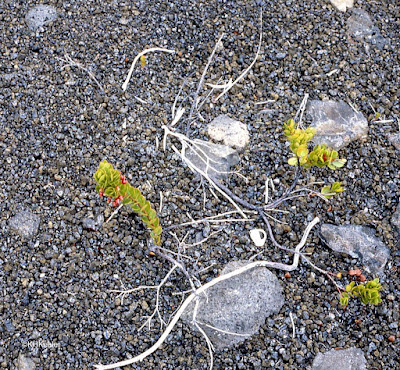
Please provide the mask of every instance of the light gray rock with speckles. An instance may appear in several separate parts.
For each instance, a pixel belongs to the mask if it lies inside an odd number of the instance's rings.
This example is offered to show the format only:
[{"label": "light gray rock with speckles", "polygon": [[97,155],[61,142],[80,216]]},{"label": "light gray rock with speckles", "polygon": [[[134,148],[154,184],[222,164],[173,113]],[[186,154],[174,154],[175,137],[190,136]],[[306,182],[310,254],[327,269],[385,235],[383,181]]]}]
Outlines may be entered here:
[{"label": "light gray rock with speckles", "polygon": [[399,231],[400,229],[400,203],[399,203],[395,212],[392,216],[391,221],[392,225],[396,227]]},{"label": "light gray rock with speckles", "polygon": [[351,348],[336,350],[333,349],[323,354],[318,353],[312,364],[312,370],[336,370],[340,369],[347,370],[366,370],[366,360],[362,350],[354,347]]},{"label": "light gray rock with speckles", "polygon": [[192,167],[195,166],[196,168],[209,175],[216,178],[227,178],[230,170],[230,167],[235,165],[239,162],[239,158],[237,151],[228,146],[224,145],[216,144],[206,141],[195,139],[190,147],[186,149],[185,154],[188,165]]},{"label": "light gray rock with speckles", "polygon": [[222,141],[224,144],[239,150],[239,151],[243,151],[249,142],[249,133],[246,125],[241,122],[231,118],[226,115],[220,115],[208,124],[208,133],[209,137],[216,141]]},{"label": "light gray rock with speckles", "polygon": [[359,139],[363,140],[367,138],[368,132],[368,122],[361,112],[356,113],[349,105],[343,102],[314,100],[309,103],[307,112],[313,119],[311,126],[316,129],[316,134],[313,139],[314,144],[324,144],[333,149],[338,150],[346,146],[351,142]]},{"label": "light gray rock with speckles", "polygon": [[390,250],[380,239],[375,236],[375,230],[369,227],[358,225],[349,225],[337,226],[330,224],[323,224],[321,227],[320,234],[321,238],[328,247],[337,252],[345,253],[355,258],[359,258],[362,263],[370,273],[375,274],[382,273],[385,265],[390,254]]},{"label": "light gray rock with speckles", "polygon": [[9,223],[10,231],[15,232],[24,238],[30,238],[36,234],[39,227],[40,220],[39,216],[28,211],[24,210],[16,214],[14,217],[10,218]]},{"label": "light gray rock with speckles", "polygon": [[400,150],[400,133],[392,133],[394,134],[389,134],[388,137],[389,142],[398,150]]},{"label": "light gray rock with speckles", "polygon": [[26,15],[25,19],[27,23],[29,28],[35,31],[39,28],[44,26],[54,21],[57,17],[57,9],[52,6],[48,5],[40,4],[31,9]]},{"label": "light gray rock with speckles", "polygon": [[[205,294],[200,295],[196,319],[200,327],[204,330],[214,346],[218,349],[229,347],[246,339],[257,332],[268,316],[279,312],[284,302],[281,285],[275,275],[266,268],[256,268],[224,281],[208,289]],[[221,273],[223,275],[247,264],[249,262],[239,261],[227,264]],[[195,302],[191,302],[182,319],[188,323],[192,323]]]}]

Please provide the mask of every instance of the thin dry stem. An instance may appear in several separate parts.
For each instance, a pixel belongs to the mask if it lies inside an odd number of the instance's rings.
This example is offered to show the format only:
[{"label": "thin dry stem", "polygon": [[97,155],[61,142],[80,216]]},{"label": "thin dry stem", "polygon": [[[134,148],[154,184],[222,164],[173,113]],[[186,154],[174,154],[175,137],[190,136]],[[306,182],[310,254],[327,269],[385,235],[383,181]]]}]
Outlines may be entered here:
[{"label": "thin dry stem", "polygon": [[213,366],[213,355],[214,347],[211,341],[205,332],[198,324],[196,320],[197,313],[199,304],[199,299],[196,299],[195,307],[193,313],[193,322],[196,327],[199,331],[204,337],[206,341],[208,347],[210,358],[210,370],[212,370]]},{"label": "thin dry stem", "polygon": [[215,103],[216,102],[224,95],[234,86],[241,80],[242,80],[255,64],[258,58],[259,54],[261,50],[262,40],[263,35],[262,31],[263,27],[262,23],[263,19],[261,11],[260,18],[260,34],[259,43],[255,57],[251,64],[247,67],[239,77],[227,87],[215,98],[213,102]]},{"label": "thin dry stem", "polygon": [[193,116],[194,110],[198,107],[197,103],[198,97],[204,82],[205,76],[211,63],[224,35],[225,34],[221,34],[212,52],[204,69],[201,77],[196,91],[194,95],[194,101],[191,107],[191,109],[189,115],[189,121],[187,129],[188,128],[189,129],[191,121]]},{"label": "thin dry stem", "polygon": [[85,67],[80,63],[72,59],[69,55],[65,55],[65,59],[64,59],[57,57],[55,58],[57,59],[65,63],[66,63],[66,65],[60,68],[63,69],[68,66],[75,67],[82,70],[88,74],[91,79],[95,82],[100,89],[100,90],[104,91],[103,87],[102,86],[98,81],[92,72]]},{"label": "thin dry stem", "polygon": [[123,204],[120,204],[113,212],[105,222],[106,225],[118,212],[123,206]]},{"label": "thin dry stem", "polygon": [[96,369],[101,370],[107,370],[125,366],[141,361],[157,350],[164,342],[177,323],[189,304],[201,294],[206,292],[211,287],[221,282],[248,271],[254,268],[263,267],[279,269],[285,271],[292,271],[297,269],[299,261],[299,252],[304,246],[307,238],[312,228],[320,221],[317,216],[307,227],[300,242],[295,249],[295,253],[293,257],[293,263],[290,265],[281,263],[266,261],[256,261],[244,266],[229,273],[220,276],[214,279],[197,289],[187,297],[160,337],[154,345],[139,355],[129,359],[108,365],[96,365]]},{"label": "thin dry stem", "polygon": [[152,48],[146,49],[139,53],[134,59],[131,66],[126,79],[122,86],[122,91],[126,91],[129,82],[133,72],[136,64],[140,57],[150,52],[155,52],[157,51],[171,53],[175,53],[175,50],[166,49],[164,48],[154,47]]},{"label": "thin dry stem", "polygon": [[293,330],[292,334],[292,338],[295,339],[295,324],[293,318],[292,312],[289,312],[289,316],[291,320],[292,326],[292,330]]},{"label": "thin dry stem", "polygon": [[250,334],[245,334],[232,332],[215,327],[209,324],[204,323],[200,321],[196,320],[197,323],[201,325],[205,326],[216,331],[220,332],[224,334],[232,335],[236,336],[249,337],[252,335]]},{"label": "thin dry stem", "polygon": [[309,95],[310,94],[306,93],[295,116],[294,120],[296,121],[298,116],[300,115],[300,120],[299,118],[298,126],[299,128],[303,128],[302,122],[303,116],[307,103],[309,96]]}]

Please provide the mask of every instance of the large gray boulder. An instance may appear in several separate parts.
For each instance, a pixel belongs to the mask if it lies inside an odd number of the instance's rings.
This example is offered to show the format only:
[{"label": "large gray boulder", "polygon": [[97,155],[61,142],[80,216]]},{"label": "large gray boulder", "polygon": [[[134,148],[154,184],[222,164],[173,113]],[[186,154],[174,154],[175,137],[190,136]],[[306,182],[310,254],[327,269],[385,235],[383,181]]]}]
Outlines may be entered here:
[{"label": "large gray boulder", "polygon": [[333,149],[338,150],[346,146],[351,142],[360,139],[366,139],[368,134],[368,122],[361,112],[356,113],[349,105],[343,102],[314,100],[309,103],[307,112],[313,119],[311,126],[316,129],[316,134],[313,139],[314,144],[324,144]]},{"label": "large gray boulder", "polygon": [[382,273],[385,265],[390,255],[390,250],[379,238],[375,237],[375,230],[369,227],[358,225],[349,225],[337,226],[330,224],[322,224],[320,232],[320,237],[328,247],[337,252],[348,254],[354,258],[358,258],[368,271],[373,274],[378,274]]},{"label": "large gray boulder", "polygon": [[347,370],[366,370],[366,363],[367,363],[362,350],[354,347],[351,348],[336,350],[333,349],[323,354],[318,353],[312,364],[312,370],[340,370],[338,369]]},{"label": "large gray boulder", "polygon": [[[275,275],[266,268],[261,267],[253,269],[217,284],[198,297],[199,303],[196,318],[196,322],[205,332],[213,344],[215,348],[220,349],[231,346],[248,338],[257,332],[268,316],[278,313],[284,302],[281,285]],[[220,274],[223,275],[247,264],[248,262],[241,261],[228,263]],[[187,309],[183,316],[183,321],[193,325],[193,314],[196,302],[192,302]]]}]

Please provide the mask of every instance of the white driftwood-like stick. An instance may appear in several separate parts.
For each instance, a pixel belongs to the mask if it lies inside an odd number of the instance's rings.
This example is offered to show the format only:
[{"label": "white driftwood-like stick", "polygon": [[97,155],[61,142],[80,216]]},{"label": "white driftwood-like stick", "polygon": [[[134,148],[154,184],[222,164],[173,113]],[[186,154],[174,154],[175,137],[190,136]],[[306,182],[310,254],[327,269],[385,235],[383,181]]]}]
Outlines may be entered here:
[{"label": "white driftwood-like stick", "polygon": [[175,50],[166,49],[164,48],[155,47],[153,48],[145,49],[137,55],[133,61],[127,77],[123,85],[122,86],[123,91],[126,91],[127,87],[133,72],[135,66],[140,57],[150,52],[160,51],[163,52],[171,53],[175,53]]},{"label": "white driftwood-like stick", "polygon": [[260,25],[261,23],[260,30],[260,35],[258,48],[255,56],[254,59],[248,67],[244,70],[240,76],[236,78],[236,80],[232,82],[229,86],[225,87],[223,91],[215,98],[213,102],[215,103],[226,93],[243,78],[246,76],[246,75],[251,69],[256,62],[258,58],[261,49],[263,33],[262,32],[263,26],[262,22],[263,22],[262,12],[261,11],[260,18]]},{"label": "white driftwood-like stick", "polygon": [[254,268],[263,267],[273,268],[285,271],[294,271],[298,266],[300,256],[299,252],[305,244],[307,238],[311,230],[320,220],[317,216],[307,227],[299,244],[296,246],[292,264],[290,265],[281,263],[266,261],[255,261],[231,272],[220,276],[212,280],[199,288],[188,296],[170,322],[161,336],[154,345],[139,355],[130,359],[107,365],[103,365],[99,364],[94,367],[98,370],[108,370],[129,365],[143,360],[158,349],[164,342],[186,309],[193,300],[213,286],[223,281],[234,277],[250,270]]}]

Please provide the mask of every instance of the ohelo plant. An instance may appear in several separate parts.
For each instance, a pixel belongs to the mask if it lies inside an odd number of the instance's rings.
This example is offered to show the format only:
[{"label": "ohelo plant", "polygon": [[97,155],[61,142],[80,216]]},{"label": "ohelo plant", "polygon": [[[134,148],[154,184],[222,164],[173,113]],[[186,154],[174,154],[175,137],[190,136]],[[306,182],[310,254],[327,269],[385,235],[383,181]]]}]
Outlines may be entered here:
[{"label": "ohelo plant", "polygon": [[381,302],[380,289],[381,291],[381,285],[379,282],[379,278],[375,279],[355,286],[355,282],[353,281],[346,286],[345,291],[341,294],[340,303],[341,305],[346,307],[348,305],[350,297],[358,297],[361,301],[365,305],[369,303],[376,305]]},{"label": "ohelo plant", "polygon": [[141,193],[140,190],[130,185],[124,176],[117,170],[115,170],[111,164],[105,160],[100,163],[98,168],[94,175],[94,178],[97,183],[96,190],[100,196],[106,195],[108,198],[106,203],[110,203],[113,198],[112,206],[118,206],[119,204],[128,205],[138,214],[145,225],[151,230],[150,235],[156,245],[160,245],[161,241],[162,227],[155,211],[150,204]]},{"label": "ohelo plant", "polygon": [[[308,147],[309,143],[315,135],[316,131],[314,128],[309,127],[305,129],[299,128],[292,118],[284,124],[284,133],[290,143],[290,148],[294,155],[294,156],[288,159],[288,164],[295,166],[300,165],[308,169],[314,166],[321,167],[327,167],[333,170],[343,167],[347,160],[338,158],[338,152],[330,148],[328,148],[326,144],[314,146],[311,152]],[[340,182],[336,182],[330,186],[326,186],[322,188],[321,192],[327,199],[334,195],[343,191],[343,189]]]},{"label": "ohelo plant", "polygon": [[343,192],[344,189],[342,187],[340,182],[335,182],[331,185],[328,185],[323,187],[321,190],[322,195],[326,198],[328,199],[335,195],[336,194]]},{"label": "ohelo plant", "polygon": [[313,128],[299,129],[293,119],[289,119],[284,125],[284,133],[290,143],[290,150],[296,155],[288,160],[289,165],[296,165],[300,164],[306,168],[310,168],[313,166],[322,167],[326,166],[334,170],[343,166],[347,160],[338,158],[338,152],[330,148],[328,148],[326,144],[313,146],[315,147],[310,152],[307,145],[312,139],[317,131]]}]

